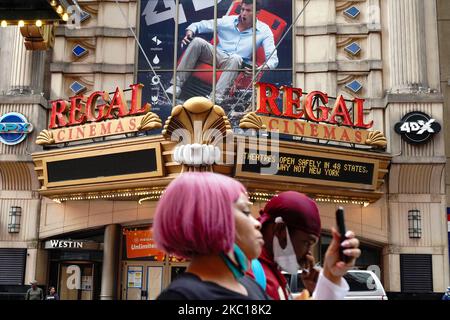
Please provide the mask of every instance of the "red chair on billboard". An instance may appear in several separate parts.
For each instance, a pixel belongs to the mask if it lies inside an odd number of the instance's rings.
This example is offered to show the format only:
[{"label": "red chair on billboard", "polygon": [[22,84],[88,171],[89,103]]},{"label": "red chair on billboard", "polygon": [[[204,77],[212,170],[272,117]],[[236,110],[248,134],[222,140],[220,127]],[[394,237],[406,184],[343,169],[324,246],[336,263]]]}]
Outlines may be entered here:
[{"label": "red chair on billboard", "polygon": [[[287,25],[286,21],[274,14],[263,9],[261,9],[257,16],[258,20],[267,24],[271,28],[274,38],[275,45],[277,45]],[[212,86],[213,80],[213,67],[209,64],[200,62],[197,65],[195,69],[198,70],[193,72],[191,76],[209,87],[209,91]],[[235,91],[248,88],[252,81],[252,75],[248,75],[244,72],[240,72],[230,89],[230,95],[234,95]],[[256,67],[263,65],[265,61],[265,53],[263,47],[258,47],[256,55]],[[231,6],[226,15],[239,15],[241,0],[234,2]],[[223,71],[217,71],[216,76],[218,81]],[[263,75],[263,70],[258,75],[256,81],[258,81]],[[213,40],[210,41],[213,45]]]}]

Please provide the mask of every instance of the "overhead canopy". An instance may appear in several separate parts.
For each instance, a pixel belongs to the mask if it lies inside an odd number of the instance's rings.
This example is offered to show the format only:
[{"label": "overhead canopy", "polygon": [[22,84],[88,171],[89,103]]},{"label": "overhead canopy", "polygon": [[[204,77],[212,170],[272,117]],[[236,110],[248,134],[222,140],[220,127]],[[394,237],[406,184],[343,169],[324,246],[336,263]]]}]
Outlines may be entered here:
[{"label": "overhead canopy", "polygon": [[[0,20],[12,21],[27,20],[56,21],[60,21],[61,17],[56,11],[56,6],[52,6],[48,0],[0,0]],[[57,5],[62,5],[63,8],[68,8],[66,7],[70,4],[66,1],[56,1]]]}]

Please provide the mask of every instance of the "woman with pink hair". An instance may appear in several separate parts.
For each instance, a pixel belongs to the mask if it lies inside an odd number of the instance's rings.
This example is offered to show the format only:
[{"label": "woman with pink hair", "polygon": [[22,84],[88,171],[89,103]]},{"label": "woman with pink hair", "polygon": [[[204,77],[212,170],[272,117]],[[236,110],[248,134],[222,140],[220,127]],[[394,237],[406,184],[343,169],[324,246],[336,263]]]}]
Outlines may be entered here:
[{"label": "woman with pink hair", "polygon": [[[260,255],[264,241],[261,232],[261,223],[251,215],[249,202],[246,190],[241,183],[229,177],[220,174],[201,172],[188,172],[180,175],[167,187],[158,204],[153,224],[154,239],[158,247],[169,253],[192,260],[186,272],[176,278],[159,296],[158,300],[220,300],[224,299],[241,300],[265,300],[270,299],[261,286],[245,273],[250,265],[249,260],[256,259]],[[339,240],[334,238],[326,254],[338,260],[339,252]],[[349,263],[345,268],[351,268]],[[325,264],[324,269],[330,268]],[[323,282],[316,285],[322,286]]]},{"label": "woman with pink hair", "polygon": [[261,225],[250,213],[250,204],[244,186],[236,180],[220,174],[191,172],[182,174],[170,183],[160,200],[157,207],[153,226],[155,243],[166,252],[185,258],[190,258],[191,262],[186,272],[175,279],[166,290],[162,292],[158,299],[191,299],[200,300],[207,299],[211,300],[220,299],[268,299],[263,289],[252,279],[244,275],[248,265],[248,259],[254,259],[258,257],[264,243],[260,230]]}]

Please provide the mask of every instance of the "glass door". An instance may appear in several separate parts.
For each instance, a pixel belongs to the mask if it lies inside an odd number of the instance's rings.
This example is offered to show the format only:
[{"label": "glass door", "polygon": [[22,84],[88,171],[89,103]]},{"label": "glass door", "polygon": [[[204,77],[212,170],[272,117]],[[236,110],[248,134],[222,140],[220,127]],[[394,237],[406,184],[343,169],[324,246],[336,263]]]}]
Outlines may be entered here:
[{"label": "glass door", "polygon": [[154,265],[156,266],[147,266],[146,279],[146,300],[155,300],[163,289],[164,283],[165,276],[164,278],[164,266],[160,265],[161,266]]},{"label": "glass door", "polygon": [[164,263],[143,261],[137,262],[124,262],[122,270],[123,270],[122,279],[125,280],[122,284],[122,300],[154,300],[160,293],[163,290],[167,277],[165,273]]},{"label": "glass door", "polygon": [[141,300],[142,293],[144,267],[143,265],[135,264],[131,265],[125,265],[124,271],[125,273],[123,279],[126,279],[125,286],[125,297],[122,299],[129,300]]}]

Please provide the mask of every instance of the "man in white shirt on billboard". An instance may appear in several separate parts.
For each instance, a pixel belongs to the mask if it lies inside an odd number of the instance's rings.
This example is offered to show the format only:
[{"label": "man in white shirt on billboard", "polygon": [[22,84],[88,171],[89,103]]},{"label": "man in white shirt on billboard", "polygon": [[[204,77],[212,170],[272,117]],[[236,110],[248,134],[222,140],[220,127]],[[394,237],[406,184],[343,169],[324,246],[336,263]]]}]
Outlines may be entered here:
[{"label": "man in white shirt on billboard", "polygon": [[[240,14],[232,16],[225,16],[217,20],[217,29],[218,41],[216,55],[217,67],[225,70],[221,75],[216,85],[216,103],[222,102],[228,90],[239,73],[236,69],[245,68],[247,73],[251,74],[252,70],[253,38],[253,0],[242,0]],[[177,75],[176,88],[173,84],[165,91],[177,97],[181,94],[181,88],[192,72],[179,72],[185,70],[190,70],[194,69],[198,61],[210,64],[213,63],[214,48],[212,44],[199,37],[195,37],[196,34],[211,33],[214,31],[214,19],[210,20],[203,20],[192,24],[187,27],[185,36],[182,41],[182,45],[188,46],[177,68]],[[278,64],[278,59],[274,41],[273,33],[268,25],[256,19],[256,48],[263,46],[266,60],[265,68],[274,69]],[[257,13],[260,8],[258,0],[256,3]]]}]

